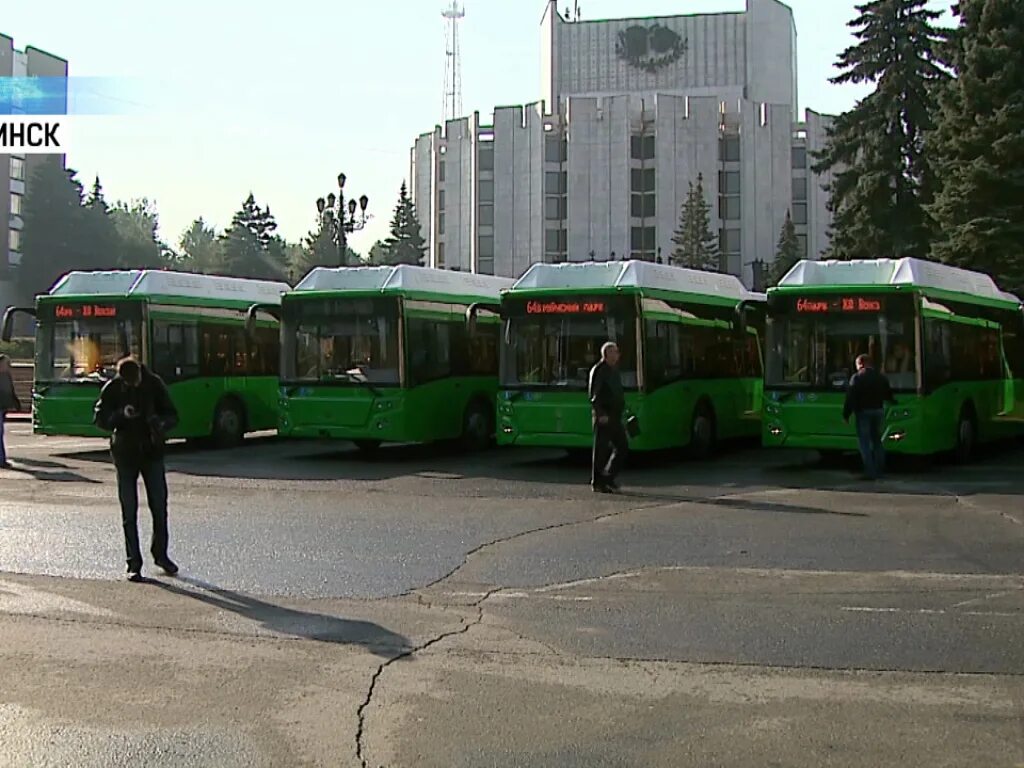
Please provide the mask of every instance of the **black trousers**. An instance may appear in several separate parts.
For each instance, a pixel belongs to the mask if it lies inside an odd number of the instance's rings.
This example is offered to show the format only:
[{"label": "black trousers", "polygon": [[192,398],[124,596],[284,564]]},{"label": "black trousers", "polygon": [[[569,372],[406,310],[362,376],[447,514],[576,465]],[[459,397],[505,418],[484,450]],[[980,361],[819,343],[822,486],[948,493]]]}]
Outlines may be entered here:
[{"label": "black trousers", "polygon": [[141,569],[142,561],[137,522],[139,500],[138,495],[138,482],[140,475],[145,486],[153,523],[153,536],[151,544],[151,553],[157,562],[168,557],[168,493],[164,463],[162,457],[144,461],[127,461],[122,459],[115,462],[128,568],[136,572]]},{"label": "black trousers", "polygon": [[592,485],[599,485],[607,479],[615,480],[619,473],[625,460],[628,447],[628,440],[622,418],[611,417],[607,424],[600,424],[595,418],[593,430],[592,469]]}]

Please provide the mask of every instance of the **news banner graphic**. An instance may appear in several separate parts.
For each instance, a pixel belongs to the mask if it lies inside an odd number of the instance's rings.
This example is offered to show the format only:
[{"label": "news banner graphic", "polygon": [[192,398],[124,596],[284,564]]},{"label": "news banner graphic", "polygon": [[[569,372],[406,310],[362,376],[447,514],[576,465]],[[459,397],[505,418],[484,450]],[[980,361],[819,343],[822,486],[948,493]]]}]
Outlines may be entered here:
[{"label": "news banner graphic", "polygon": [[126,97],[126,85],[130,82],[122,78],[92,77],[7,77],[0,77],[0,154],[67,154],[71,145],[74,127],[90,116],[124,115],[139,104]]}]

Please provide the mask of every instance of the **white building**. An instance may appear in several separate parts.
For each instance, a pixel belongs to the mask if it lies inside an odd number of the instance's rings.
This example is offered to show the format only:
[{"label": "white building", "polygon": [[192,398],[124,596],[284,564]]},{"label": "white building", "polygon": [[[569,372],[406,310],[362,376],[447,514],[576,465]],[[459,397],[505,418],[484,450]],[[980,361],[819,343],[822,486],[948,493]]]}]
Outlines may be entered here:
[{"label": "white building", "polygon": [[829,217],[823,179],[809,172],[809,152],[822,148],[828,118],[810,111],[797,121],[796,34],[791,10],[776,0],[747,0],[746,12],[598,21],[569,21],[560,17],[555,0],[549,0],[541,25],[542,101],[522,107],[498,107],[488,125],[477,113],[418,137],[411,152],[411,188],[429,248],[430,266],[518,277],[533,263],[638,258],[668,260],[689,184],[701,176],[723,252],[723,268],[753,285],[755,260],[771,263],[787,211],[791,211],[801,242],[813,258],[826,251]]},{"label": "white building", "polygon": [[[22,215],[26,188],[36,168],[43,163],[64,163],[64,155],[16,155],[0,154],[0,314],[9,305],[32,298],[15,296],[16,271],[21,262],[21,237],[24,224]],[[32,47],[27,47],[24,51],[16,50],[12,38],[0,33],[0,78],[15,77],[67,77],[67,61]]]}]

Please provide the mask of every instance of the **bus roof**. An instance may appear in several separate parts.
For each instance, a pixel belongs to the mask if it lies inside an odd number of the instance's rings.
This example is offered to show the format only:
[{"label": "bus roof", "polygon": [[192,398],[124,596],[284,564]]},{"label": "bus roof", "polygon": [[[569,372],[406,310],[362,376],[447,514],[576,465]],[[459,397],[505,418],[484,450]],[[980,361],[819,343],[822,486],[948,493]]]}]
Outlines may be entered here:
[{"label": "bus roof", "polygon": [[373,292],[407,294],[433,294],[479,298],[498,298],[502,290],[511,287],[514,281],[508,278],[407,265],[391,266],[343,267],[334,268],[316,267],[294,288],[293,293],[306,292]]},{"label": "bus roof", "polygon": [[765,300],[765,295],[748,291],[736,276],[632,260],[627,261],[548,264],[534,264],[513,286],[513,291],[555,290],[592,290],[634,288],[713,296],[736,301]]},{"label": "bus roof", "polygon": [[865,287],[906,286],[962,294],[973,297],[1019,305],[1021,300],[1015,295],[1002,291],[988,275],[939,263],[912,258],[844,261],[800,261],[778,283],[778,288],[800,288],[816,286],[844,286]]},{"label": "bus roof", "polygon": [[162,270],[118,270],[114,271],[71,271],[58,281],[45,296],[67,298],[95,296],[135,298],[148,297],[169,297],[200,300],[248,303],[279,303],[282,294],[290,288],[286,283],[270,281],[208,275]]}]

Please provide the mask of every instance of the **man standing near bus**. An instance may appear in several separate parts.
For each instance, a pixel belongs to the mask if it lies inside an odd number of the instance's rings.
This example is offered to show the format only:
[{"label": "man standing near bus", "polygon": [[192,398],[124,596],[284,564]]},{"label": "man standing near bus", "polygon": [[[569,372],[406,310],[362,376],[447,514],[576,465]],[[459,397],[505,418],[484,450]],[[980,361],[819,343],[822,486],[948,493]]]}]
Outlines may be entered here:
[{"label": "man standing near bus", "polygon": [[606,342],[601,349],[601,359],[591,370],[589,376],[589,397],[592,408],[593,425],[592,472],[592,489],[599,493],[611,493],[618,490],[617,478],[626,454],[628,442],[623,421],[625,406],[624,392],[618,367],[620,352],[615,342]]},{"label": "man standing near bus", "polygon": [[851,415],[855,417],[855,424],[866,477],[871,480],[878,479],[884,470],[885,454],[883,439],[885,403],[896,403],[888,378],[874,368],[870,355],[862,354],[856,358],[856,372],[850,381],[843,412],[844,421],[848,422]]},{"label": "man standing near bus", "polygon": [[111,433],[111,453],[115,464],[126,548],[128,579],[134,582],[142,581],[142,559],[137,526],[138,502],[138,480],[141,475],[146,491],[153,522],[152,554],[156,565],[169,575],[177,574],[179,568],[168,556],[168,535],[167,516],[168,494],[164,462],[164,446],[166,433],[177,425],[178,415],[163,381],[129,356],[118,363],[117,376],[104,386],[95,407],[94,421],[99,428]]},{"label": "man standing near bus", "polygon": [[21,411],[21,404],[17,396],[8,359],[5,355],[0,355],[0,469],[11,469],[6,452],[5,439],[5,424],[7,411]]}]

